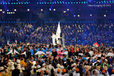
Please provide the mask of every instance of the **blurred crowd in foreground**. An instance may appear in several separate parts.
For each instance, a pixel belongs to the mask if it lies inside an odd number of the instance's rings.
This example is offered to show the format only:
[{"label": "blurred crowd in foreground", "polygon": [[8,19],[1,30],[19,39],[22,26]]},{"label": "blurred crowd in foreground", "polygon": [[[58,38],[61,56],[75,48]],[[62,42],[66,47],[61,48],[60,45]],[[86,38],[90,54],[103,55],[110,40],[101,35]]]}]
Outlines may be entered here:
[{"label": "blurred crowd in foreground", "polygon": [[40,44],[28,44],[30,43],[23,44],[25,43],[18,44],[14,43],[12,44],[0,46],[0,76],[113,76],[114,74],[114,48],[105,46],[95,47],[90,46],[88,45],[84,46],[76,44],[75,46],[72,45],[63,47],[60,45],[52,46],[54,45]]}]

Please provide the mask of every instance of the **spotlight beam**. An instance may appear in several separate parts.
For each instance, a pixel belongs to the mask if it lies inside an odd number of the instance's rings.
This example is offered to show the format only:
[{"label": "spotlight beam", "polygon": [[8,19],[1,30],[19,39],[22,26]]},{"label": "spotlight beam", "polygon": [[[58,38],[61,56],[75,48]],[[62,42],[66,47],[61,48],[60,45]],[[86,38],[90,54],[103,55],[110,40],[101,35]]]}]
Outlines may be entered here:
[{"label": "spotlight beam", "polygon": [[[8,10],[7,6],[4,4],[3,5],[6,11]],[[2,0],[3,3],[6,1]]]},{"label": "spotlight beam", "polygon": [[52,3],[50,8],[52,9],[54,4],[53,3],[54,2],[56,1],[54,0],[53,1]]},{"label": "spotlight beam", "polygon": [[71,9],[70,5],[66,5],[72,15],[74,15],[74,13]]}]

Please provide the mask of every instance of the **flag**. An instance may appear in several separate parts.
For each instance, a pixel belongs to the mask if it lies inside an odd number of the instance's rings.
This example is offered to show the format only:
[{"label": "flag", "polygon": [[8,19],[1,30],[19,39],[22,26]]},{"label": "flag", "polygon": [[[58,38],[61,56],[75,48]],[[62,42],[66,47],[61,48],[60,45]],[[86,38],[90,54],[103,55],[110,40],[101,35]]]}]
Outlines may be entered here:
[{"label": "flag", "polygon": [[99,44],[97,42],[92,45],[95,47],[99,47]]},{"label": "flag", "polygon": [[21,55],[25,55],[26,57],[26,51],[21,54]]},{"label": "flag", "polygon": [[22,53],[24,50],[24,43],[22,46]]},{"label": "flag", "polygon": [[60,37],[61,30],[60,26],[60,22],[58,22],[58,27],[57,28],[56,35],[59,39]]}]

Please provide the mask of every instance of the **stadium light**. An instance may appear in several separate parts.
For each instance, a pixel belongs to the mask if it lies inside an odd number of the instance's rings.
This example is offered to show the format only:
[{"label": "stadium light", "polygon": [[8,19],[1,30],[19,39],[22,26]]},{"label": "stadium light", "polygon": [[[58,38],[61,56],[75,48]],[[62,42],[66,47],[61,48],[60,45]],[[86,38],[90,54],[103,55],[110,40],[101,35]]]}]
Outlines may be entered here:
[{"label": "stadium light", "polygon": [[63,11],[63,13],[66,13],[66,11]]},{"label": "stadium light", "polygon": [[56,11],[56,9],[53,9],[53,11]]},{"label": "stadium light", "polygon": [[73,16],[76,17],[76,15]]},{"label": "stadium light", "polygon": [[49,8],[49,12],[50,11],[53,9]]},{"label": "stadium light", "polygon": [[9,11],[9,9],[6,10]]},{"label": "stadium light", "polygon": [[15,12],[7,12],[7,14],[15,14]]},{"label": "stadium light", "polygon": [[69,11],[69,9],[66,10]]},{"label": "stadium light", "polygon": [[17,11],[15,8],[14,11]]},{"label": "stadium light", "polygon": [[11,11],[10,14],[13,14]]},{"label": "stadium light", "polygon": [[30,9],[27,9],[27,11],[30,11]]},{"label": "stadium light", "polygon": [[1,12],[4,13],[5,13],[5,11]]},{"label": "stadium light", "polygon": [[104,14],[104,17],[106,17],[106,14]]},{"label": "stadium light", "polygon": [[12,14],[9,12],[7,12],[7,14]]},{"label": "stadium light", "polygon": [[15,14],[15,12],[12,13]]},{"label": "stadium light", "polygon": [[1,9],[0,9],[1,12],[3,10]]},{"label": "stadium light", "polygon": [[92,16],[92,14],[89,15]]},{"label": "stadium light", "polygon": [[79,13],[77,16],[80,17]]},{"label": "stadium light", "polygon": [[43,9],[40,10],[43,11]]}]

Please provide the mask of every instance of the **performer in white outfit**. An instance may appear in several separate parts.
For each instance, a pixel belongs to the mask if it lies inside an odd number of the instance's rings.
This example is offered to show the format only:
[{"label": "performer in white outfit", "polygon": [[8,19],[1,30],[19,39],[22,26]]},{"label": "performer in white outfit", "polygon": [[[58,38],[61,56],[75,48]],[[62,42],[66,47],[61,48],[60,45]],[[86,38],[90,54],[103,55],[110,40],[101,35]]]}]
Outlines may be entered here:
[{"label": "performer in white outfit", "polygon": [[58,39],[59,43],[57,44],[61,45],[61,38]]},{"label": "performer in white outfit", "polygon": [[56,45],[55,41],[56,37],[56,36],[53,32],[52,34],[52,41],[53,45]]}]

